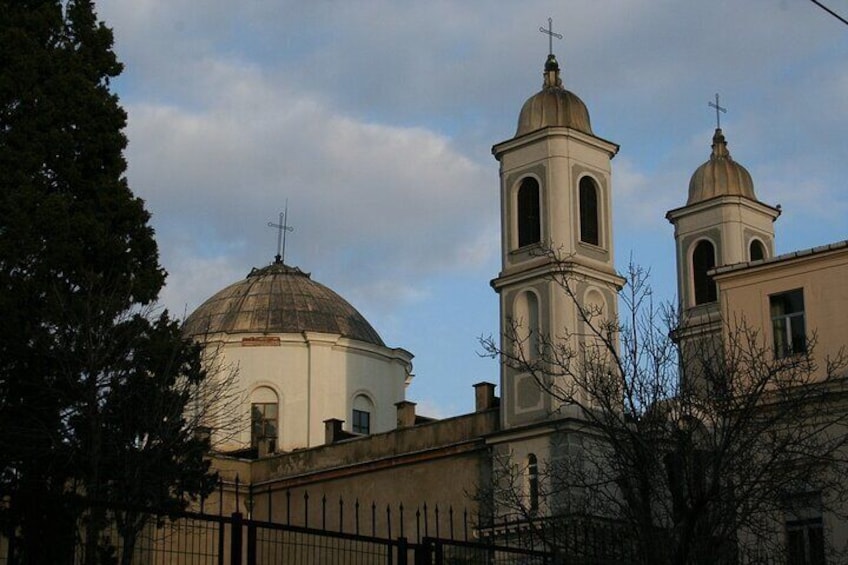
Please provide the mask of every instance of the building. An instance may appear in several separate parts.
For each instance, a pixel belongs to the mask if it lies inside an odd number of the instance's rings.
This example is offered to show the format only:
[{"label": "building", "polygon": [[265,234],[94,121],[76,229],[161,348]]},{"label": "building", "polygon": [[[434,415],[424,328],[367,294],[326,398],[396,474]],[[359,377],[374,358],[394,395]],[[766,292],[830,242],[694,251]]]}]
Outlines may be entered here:
[{"label": "building", "polygon": [[[613,246],[611,162],[619,146],[594,134],[586,105],[563,85],[558,61],[551,53],[544,65],[542,90],[530,97],[520,111],[516,135],[492,147],[500,166],[501,270],[491,283],[500,300],[501,343],[493,345],[503,356],[499,399],[492,383],[475,384],[476,411],[440,421],[421,417],[403,393],[412,376],[411,353],[386,346],[368,322],[340,296],[279,259],[213,296],[188,318],[185,330],[238,371],[241,417],[250,422],[234,437],[220,438],[214,464],[229,485],[219,501],[221,512],[244,508],[255,518],[279,521],[302,515],[309,524],[309,500],[331,501],[330,520],[349,526],[359,523],[359,503],[372,510],[395,507],[373,530],[383,536],[404,531],[404,509],[432,532],[453,532],[459,527],[455,512],[471,515],[474,528],[495,528],[498,519],[516,518],[528,523],[560,514],[616,520],[613,511],[589,504],[585,492],[553,488],[542,470],[552,463],[591,459],[610,444],[590,414],[614,412],[625,430],[658,415],[673,416],[680,405],[676,399],[638,406],[603,402],[579,381],[587,370],[603,371],[612,365],[620,346],[616,337],[620,293],[626,282],[616,271]],[[716,128],[710,159],[693,173],[686,205],[666,214],[675,229],[680,321],[673,334],[682,356],[684,385],[702,383],[710,367],[691,363],[699,351],[725,351],[729,326],[744,320],[772,361],[804,352],[815,334],[816,356],[837,356],[845,344],[848,303],[848,243],[775,257],[774,227],[781,210],[757,200],[750,174],[730,157],[723,131]],[[835,515],[809,509],[809,504],[774,517],[786,527],[774,531],[774,538],[791,549],[794,563],[815,563],[827,537],[831,547],[848,544],[848,532]],[[811,373],[815,381],[838,385],[818,368]],[[559,371],[550,371],[551,352],[561,353]],[[511,502],[492,492],[503,488]],[[835,440],[844,441],[845,433],[840,427]],[[666,473],[665,451],[658,456]],[[615,483],[609,493],[625,488]]]}]

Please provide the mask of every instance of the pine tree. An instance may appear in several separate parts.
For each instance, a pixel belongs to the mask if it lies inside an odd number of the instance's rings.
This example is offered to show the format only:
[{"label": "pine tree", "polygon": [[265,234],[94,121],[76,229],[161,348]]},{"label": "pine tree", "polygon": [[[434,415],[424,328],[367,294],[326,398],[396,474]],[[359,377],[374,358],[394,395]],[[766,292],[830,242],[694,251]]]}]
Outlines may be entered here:
[{"label": "pine tree", "polygon": [[[154,237],[143,202],[130,191],[125,175],[126,116],[109,84],[123,70],[112,49],[113,33],[98,20],[90,0],[0,0],[0,329],[0,498],[8,503],[2,515],[5,532],[20,532],[19,554],[26,563],[62,563],[72,561],[73,526],[79,515],[73,499],[82,493],[91,498],[108,499],[125,478],[118,476],[128,460],[156,443],[159,475],[143,477],[156,498],[136,501],[148,503],[178,500],[209,488],[202,456],[204,444],[188,432],[182,413],[188,399],[185,384],[203,381],[198,348],[183,341],[178,328],[164,312],[157,320],[145,315],[165,282]],[[91,537],[97,535],[97,515],[87,529]]]}]

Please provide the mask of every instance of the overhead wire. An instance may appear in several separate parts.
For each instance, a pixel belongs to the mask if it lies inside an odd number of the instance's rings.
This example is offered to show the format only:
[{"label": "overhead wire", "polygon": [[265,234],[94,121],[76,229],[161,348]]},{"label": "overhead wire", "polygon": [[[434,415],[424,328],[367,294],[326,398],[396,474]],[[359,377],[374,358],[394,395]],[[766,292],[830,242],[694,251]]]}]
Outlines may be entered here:
[{"label": "overhead wire", "polygon": [[818,6],[843,23],[848,25],[848,20],[847,20],[819,1],[817,0],[809,0],[813,3]]}]

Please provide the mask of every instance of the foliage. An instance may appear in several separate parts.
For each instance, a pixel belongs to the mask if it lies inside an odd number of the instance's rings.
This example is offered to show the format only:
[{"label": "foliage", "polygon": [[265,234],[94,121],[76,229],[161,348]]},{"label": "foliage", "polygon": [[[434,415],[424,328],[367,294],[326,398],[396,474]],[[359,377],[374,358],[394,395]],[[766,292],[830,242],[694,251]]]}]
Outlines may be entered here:
[{"label": "foliage", "polygon": [[627,548],[605,546],[619,554],[635,554],[633,562],[678,564],[732,562],[751,555],[783,556],[782,525],[794,493],[819,494],[824,509],[838,510],[848,492],[846,453],[848,415],[844,351],[817,361],[814,335],[805,353],[775,359],[761,334],[742,320],[719,323],[714,334],[686,339],[676,330],[684,326],[670,306],[654,305],[646,271],[632,266],[620,298],[624,313],[619,318],[581,304],[574,290],[580,278],[568,269],[568,260],[551,251],[548,258],[560,266],[553,277],[561,291],[576,304],[583,330],[559,329],[555,335],[531,336],[520,320],[512,320],[500,345],[491,338],[483,341],[484,348],[514,371],[532,375],[539,386],[556,400],[557,408],[551,419],[558,431],[550,441],[550,456],[539,464],[538,489],[542,512],[534,512],[527,493],[525,468],[508,452],[495,458],[496,480],[488,493],[500,513],[521,516],[531,524],[546,515],[546,543],[561,549],[571,543],[559,536],[576,522],[594,521],[598,530],[616,532],[607,538]]},{"label": "foliage", "polygon": [[[203,457],[209,441],[194,435],[193,423],[182,412],[206,376],[197,347],[183,340],[179,327],[166,312],[153,316],[151,308],[165,280],[151,226],[142,200],[133,195],[125,179],[126,116],[109,84],[123,69],[112,50],[112,32],[97,20],[91,0],[0,0],[0,314],[0,496],[7,503],[2,515],[4,531],[20,533],[19,556],[26,563],[69,563],[79,511],[73,500],[78,496],[139,504],[178,505],[210,488],[207,465]],[[103,517],[92,511],[86,518],[86,542],[95,544]]]}]

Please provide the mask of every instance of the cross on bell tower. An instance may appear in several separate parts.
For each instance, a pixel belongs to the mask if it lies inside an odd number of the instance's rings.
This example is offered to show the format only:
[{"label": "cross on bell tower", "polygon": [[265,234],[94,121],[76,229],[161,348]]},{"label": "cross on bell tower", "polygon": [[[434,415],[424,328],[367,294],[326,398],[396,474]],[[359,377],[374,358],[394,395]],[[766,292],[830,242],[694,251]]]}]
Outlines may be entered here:
[{"label": "cross on bell tower", "polygon": [[721,130],[720,121],[720,113],[726,113],[727,109],[720,106],[719,101],[719,95],[717,92],[715,95],[715,103],[711,102],[708,103],[708,106],[714,108],[716,112],[716,128]]},{"label": "cross on bell tower", "polygon": [[540,27],[539,30],[540,32],[549,35],[549,56],[553,54],[552,41],[554,37],[561,40],[564,38],[561,34],[552,31],[552,18],[548,17],[548,28]]}]

